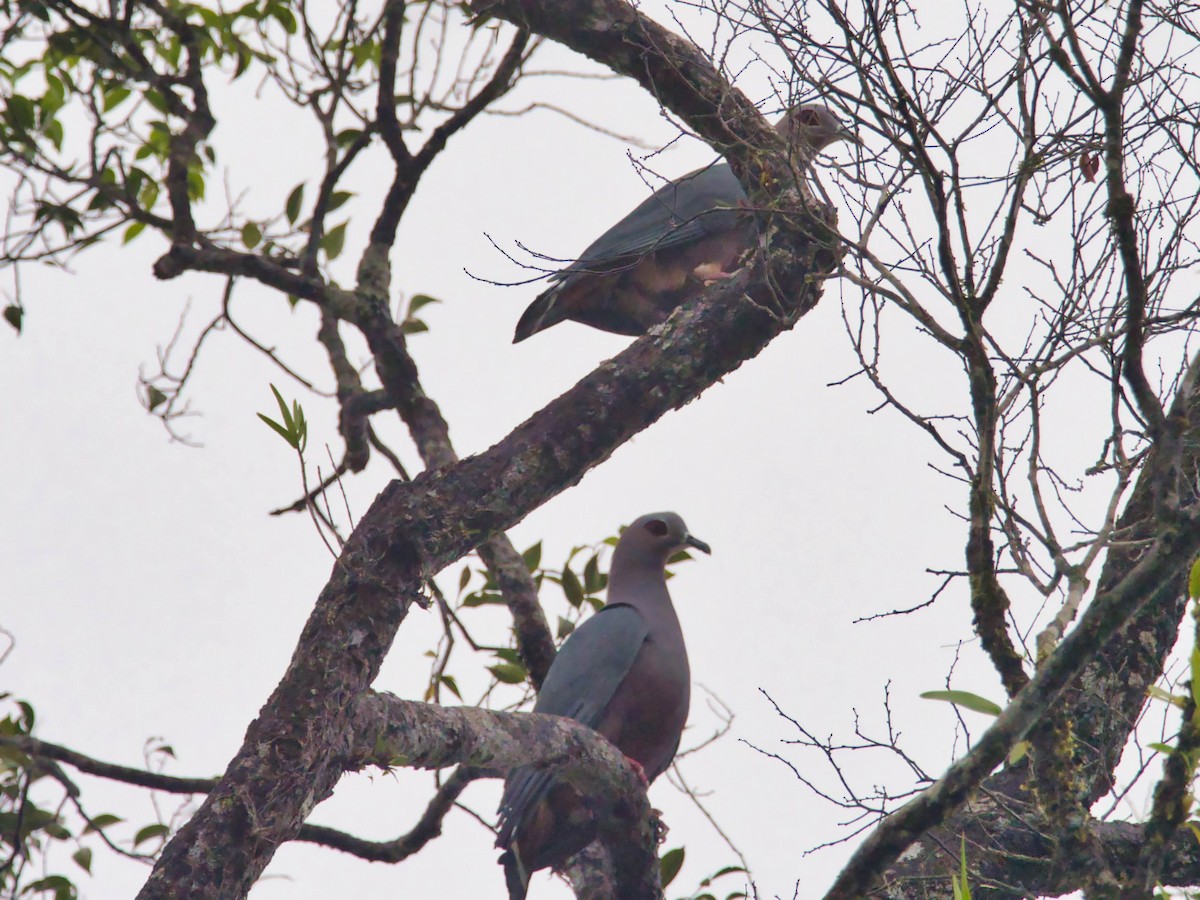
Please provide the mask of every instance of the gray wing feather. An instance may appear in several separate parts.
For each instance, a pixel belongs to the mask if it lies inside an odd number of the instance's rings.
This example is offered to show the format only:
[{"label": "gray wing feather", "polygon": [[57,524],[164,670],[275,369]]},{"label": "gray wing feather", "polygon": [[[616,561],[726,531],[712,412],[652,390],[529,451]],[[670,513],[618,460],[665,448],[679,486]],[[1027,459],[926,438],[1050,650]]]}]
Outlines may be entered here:
[{"label": "gray wing feather", "polygon": [[[647,625],[639,612],[629,606],[615,605],[606,607],[579,627],[559,651],[538,696],[534,711],[570,717],[592,728],[598,725],[612,697],[630,669],[648,633]],[[501,825],[496,844],[506,849],[511,845],[515,831],[527,811],[538,802],[553,780],[553,774],[529,766],[511,771],[500,806]]]},{"label": "gray wing feather", "polygon": [[709,235],[737,227],[739,213],[737,206],[748,197],[726,163],[718,163],[695,171],[660,188],[588,247],[572,265],[551,276],[555,280],[565,280],[577,275],[609,271],[631,264],[649,252],[697,241]]}]

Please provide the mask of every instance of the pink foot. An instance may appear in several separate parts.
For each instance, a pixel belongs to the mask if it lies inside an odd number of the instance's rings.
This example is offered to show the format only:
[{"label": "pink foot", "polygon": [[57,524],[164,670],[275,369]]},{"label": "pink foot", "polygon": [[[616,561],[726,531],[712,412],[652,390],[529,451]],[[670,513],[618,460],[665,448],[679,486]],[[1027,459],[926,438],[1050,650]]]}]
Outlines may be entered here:
[{"label": "pink foot", "polygon": [[715,283],[727,280],[733,277],[737,269],[730,271],[725,271],[723,266],[718,262],[712,263],[702,263],[694,268],[691,273],[691,277],[698,280],[706,287]]},{"label": "pink foot", "polygon": [[639,762],[631,757],[625,756],[628,762],[640,780],[644,788],[648,789],[649,783],[643,767]]}]

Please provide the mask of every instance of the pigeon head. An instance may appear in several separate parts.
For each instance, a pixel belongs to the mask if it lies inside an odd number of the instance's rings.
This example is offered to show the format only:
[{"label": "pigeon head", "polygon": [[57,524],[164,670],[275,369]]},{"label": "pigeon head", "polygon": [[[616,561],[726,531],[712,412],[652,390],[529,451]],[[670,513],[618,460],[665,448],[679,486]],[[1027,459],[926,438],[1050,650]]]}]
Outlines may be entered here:
[{"label": "pigeon head", "polygon": [[646,514],[637,519],[623,532],[614,555],[614,566],[618,555],[628,558],[634,557],[663,563],[676,552],[691,547],[711,555],[710,546],[691,535],[681,517],[671,512]]},{"label": "pigeon head", "polygon": [[808,156],[812,156],[831,144],[843,140],[857,145],[862,143],[858,137],[826,106],[816,103],[807,103],[791,108],[775,126],[784,138],[795,142]]}]

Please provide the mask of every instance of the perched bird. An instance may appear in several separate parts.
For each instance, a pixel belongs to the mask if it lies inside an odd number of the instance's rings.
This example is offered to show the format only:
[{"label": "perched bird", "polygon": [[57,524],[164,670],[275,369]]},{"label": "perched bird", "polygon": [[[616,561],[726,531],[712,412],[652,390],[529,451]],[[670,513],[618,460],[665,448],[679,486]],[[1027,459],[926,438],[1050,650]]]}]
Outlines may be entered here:
[{"label": "perched bird", "polygon": [[[665,583],[664,565],[673,554],[689,546],[710,554],[708,545],[690,535],[682,519],[674,513],[657,513],[642,516],[624,531],[613,553],[606,606],[572,633],[557,654],[540,690],[534,711],[572,718],[598,731],[643,770],[648,783],[664,771],[674,757],[689,710],[690,673],[683,635]],[[497,840],[511,900],[525,899],[530,873],[543,868],[560,866],[597,837],[593,804],[568,784],[549,773],[524,766],[509,773],[500,807],[500,827]]]},{"label": "perched bird", "polygon": [[[590,245],[575,263],[549,276],[554,285],[537,297],[520,318],[514,335],[514,343],[567,319],[617,334],[638,335],[665,320],[675,308],[695,295],[708,283],[728,275],[756,240],[756,225],[744,208],[749,198],[727,164],[718,162],[664,185]],[[826,106],[810,103],[791,108],[776,126],[802,163],[811,161],[822,148],[841,140],[860,142]]]}]

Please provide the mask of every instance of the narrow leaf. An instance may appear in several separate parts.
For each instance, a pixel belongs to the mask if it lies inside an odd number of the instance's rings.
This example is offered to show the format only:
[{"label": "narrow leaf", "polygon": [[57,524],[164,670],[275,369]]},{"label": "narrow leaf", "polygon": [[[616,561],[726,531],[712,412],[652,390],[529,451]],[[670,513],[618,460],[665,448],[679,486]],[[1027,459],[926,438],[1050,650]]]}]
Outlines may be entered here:
[{"label": "narrow leaf", "polygon": [[279,434],[290,445],[292,445],[292,436],[288,430],[262,413],[257,413],[258,417]]},{"label": "narrow leaf", "polygon": [[1007,761],[1010,766],[1015,765],[1021,761],[1028,753],[1031,748],[1031,742],[1023,740],[1016,743],[1011,749],[1008,755]]},{"label": "narrow leaf", "polygon": [[460,701],[463,699],[454,677],[450,675],[442,675],[440,678],[441,683],[457,697]]},{"label": "narrow leaf", "polygon": [[124,821],[122,818],[112,814],[105,813],[92,817],[91,821],[84,830],[83,834],[95,831],[100,831],[107,827]]},{"label": "narrow leaf", "polygon": [[1000,706],[985,698],[969,692],[956,690],[945,690],[943,691],[931,691],[920,694],[922,698],[948,702],[966,709],[994,716],[999,715],[1002,710]]}]

